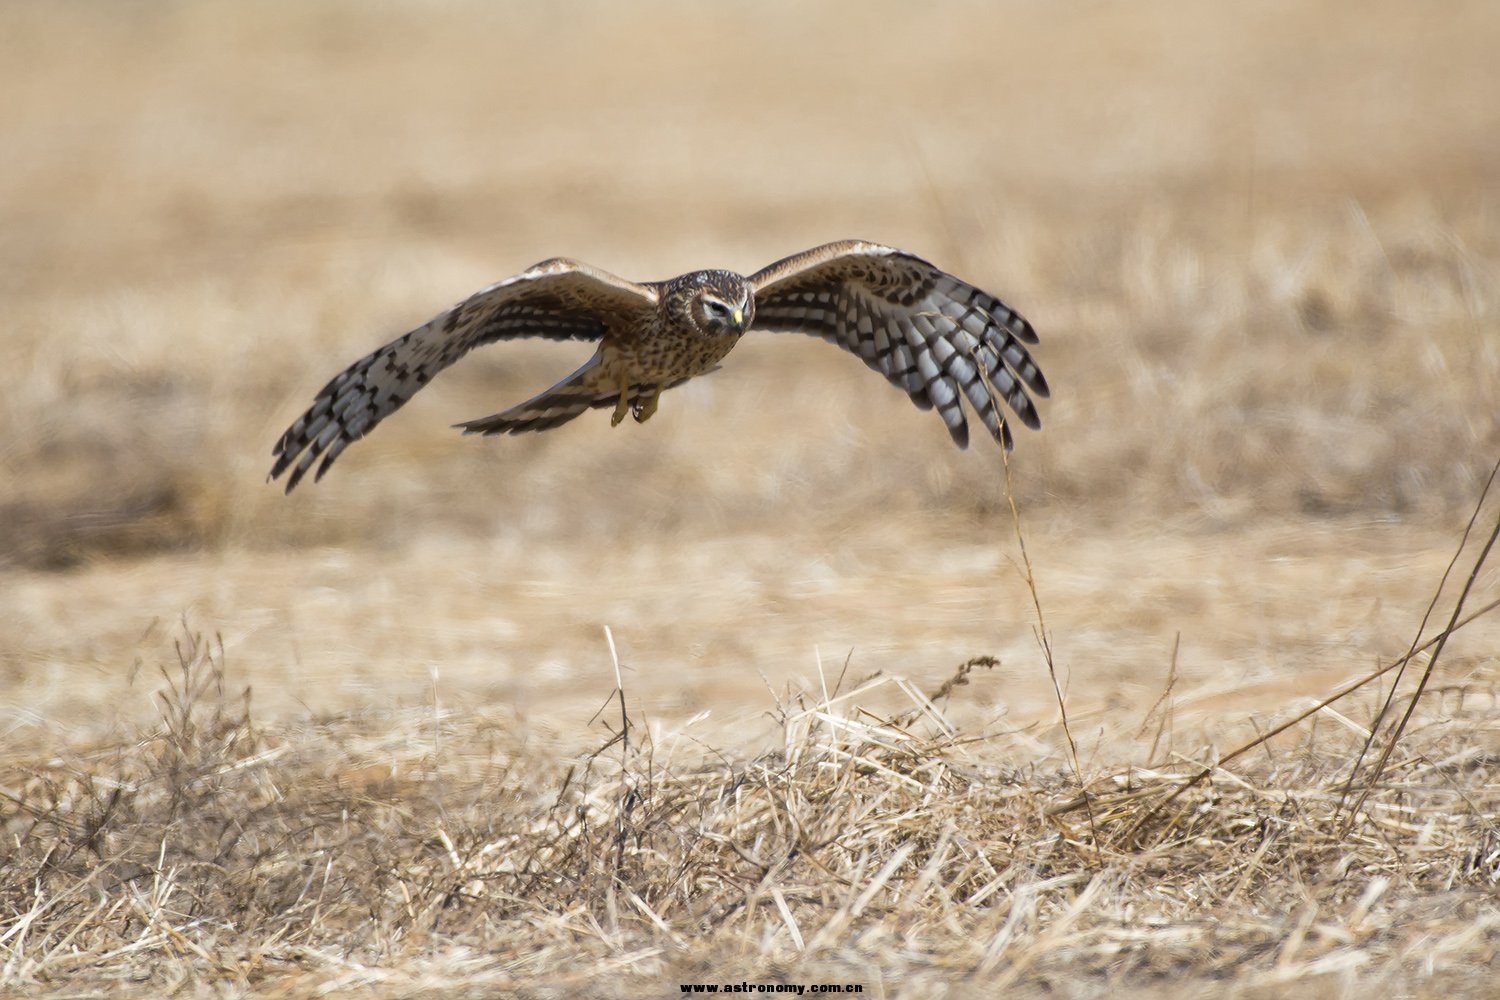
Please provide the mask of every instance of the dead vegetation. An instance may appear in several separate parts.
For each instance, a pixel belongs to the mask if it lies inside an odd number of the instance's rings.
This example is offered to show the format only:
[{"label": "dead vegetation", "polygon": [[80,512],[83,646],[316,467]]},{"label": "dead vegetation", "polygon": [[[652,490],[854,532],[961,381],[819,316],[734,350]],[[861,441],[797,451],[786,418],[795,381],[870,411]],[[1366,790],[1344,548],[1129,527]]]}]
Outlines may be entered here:
[{"label": "dead vegetation", "polygon": [[0,774],[5,799],[0,982],[7,990],[205,995],[249,991],[259,995],[664,996],[691,982],[859,983],[872,995],[1133,992],[1170,979],[1176,991],[1258,996],[1311,995],[1333,982],[1386,992],[1484,993],[1500,928],[1500,792],[1495,674],[1468,680],[1463,698],[1425,712],[1355,814],[1343,789],[1362,741],[1336,710],[1247,758],[1216,764],[1212,748],[1166,753],[1158,766],[1092,767],[1081,790],[1069,773],[995,762],[984,737],[951,731],[934,705],[914,692],[916,719],[903,726],[858,711],[881,677],[820,697],[798,696],[777,708],[782,744],[752,757],[714,753],[692,723],[673,729],[639,720],[574,761],[528,749],[523,739],[469,711],[408,712],[270,726],[257,722],[213,642],[190,633],[157,678],[158,723],[91,747],[60,747],[50,759],[8,757]]},{"label": "dead vegetation", "polygon": [[[182,627],[174,661],[155,670],[156,723],[98,743],[0,759],[3,837],[0,987],[167,994],[479,996],[678,995],[690,984],[841,985],[890,996],[1153,992],[1277,996],[1366,991],[1485,995],[1500,934],[1500,676],[1490,664],[1455,683],[1435,683],[1448,639],[1500,605],[1464,609],[1500,532],[1500,519],[1486,537],[1464,538],[1449,570],[1472,559],[1444,627],[1399,658],[1298,711],[1239,748],[1174,748],[1172,679],[1141,725],[1154,731],[1145,763],[1083,768],[1064,714],[1069,768],[996,763],[997,733],[963,733],[944,710],[994,658],[970,659],[927,695],[901,677],[822,677],[821,690],[775,699],[779,746],[748,755],[716,749],[693,720],[672,727],[635,718],[621,687],[594,717],[605,737],[586,755],[539,753],[516,731],[469,709],[443,710],[435,676],[430,709],[268,726],[253,718],[250,689],[234,690],[222,645]],[[1386,698],[1368,731],[1344,715],[1353,694],[1371,685]],[[912,707],[892,718],[865,709],[881,688],[895,688]]]}]

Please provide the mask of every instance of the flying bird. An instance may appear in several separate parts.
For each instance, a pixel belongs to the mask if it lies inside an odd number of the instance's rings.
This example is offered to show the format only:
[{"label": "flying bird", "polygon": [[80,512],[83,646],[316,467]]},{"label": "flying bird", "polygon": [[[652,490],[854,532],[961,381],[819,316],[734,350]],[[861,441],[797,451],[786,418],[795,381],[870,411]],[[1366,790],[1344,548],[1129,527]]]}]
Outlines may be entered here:
[{"label": "flying bird", "polygon": [[474,348],[497,341],[534,337],[595,342],[599,348],[579,369],[550,389],[501,413],[457,425],[467,433],[494,434],[549,430],[593,408],[612,407],[612,426],[630,415],[642,423],[656,412],[662,392],[713,370],[749,331],[792,332],[818,336],[856,355],[925,410],[936,408],[957,446],[967,448],[969,431],[961,401],[966,401],[989,434],[1009,451],[1014,442],[999,400],[1028,428],[1041,425],[1030,395],[1049,396],[1048,384],[1026,348],[1039,342],[1029,322],[999,299],[905,251],[868,242],[848,240],[830,243],[782,259],[747,277],[724,270],[697,270],[665,281],[635,283],[578,261],[555,257],[490,286],[349,366],[330,381],[275,445],[271,480],[289,471],[288,494],[314,465],[319,480],[348,445],[364,436],[443,370]]}]

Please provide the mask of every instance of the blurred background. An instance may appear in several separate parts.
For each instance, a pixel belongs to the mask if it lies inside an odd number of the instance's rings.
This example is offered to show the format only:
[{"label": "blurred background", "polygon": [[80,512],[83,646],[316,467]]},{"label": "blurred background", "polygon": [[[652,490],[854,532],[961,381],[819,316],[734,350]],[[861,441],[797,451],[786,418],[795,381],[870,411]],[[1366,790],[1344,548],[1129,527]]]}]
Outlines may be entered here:
[{"label": "blurred background", "polygon": [[[1012,735],[1029,752],[1054,747],[1054,705],[996,449],[953,450],[942,427],[849,357],[814,339],[769,334],[745,341],[722,371],[669,394],[651,423],[610,428],[602,412],[542,436],[473,440],[449,426],[511,406],[573,370],[588,347],[534,343],[490,346],[451,370],[343,458],[324,481],[287,497],[264,481],[276,437],[343,366],[479,288],[551,255],[570,255],[638,280],[712,266],[747,271],[824,240],[858,236],[907,248],[997,294],[1034,321],[1053,394],[1040,433],[1021,432],[1010,470],[1041,603],[1076,721],[1090,744],[1131,739],[1175,672],[1180,724],[1209,740],[1404,650],[1500,447],[1500,8],[1491,3],[1299,2],[699,3],[14,2],[0,6],[0,344],[0,728],[11,740],[96,730],[150,710],[149,686],[129,683],[188,629],[222,636],[231,673],[272,717],[380,711],[383,706],[460,705],[574,746],[613,686],[608,625],[639,711],[661,721],[710,712],[710,742],[750,738],[778,695],[881,672],[929,689],[972,655],[1000,656],[951,706],[956,722]],[[1496,630],[1481,623],[1450,654],[1454,670],[1493,671]]]}]

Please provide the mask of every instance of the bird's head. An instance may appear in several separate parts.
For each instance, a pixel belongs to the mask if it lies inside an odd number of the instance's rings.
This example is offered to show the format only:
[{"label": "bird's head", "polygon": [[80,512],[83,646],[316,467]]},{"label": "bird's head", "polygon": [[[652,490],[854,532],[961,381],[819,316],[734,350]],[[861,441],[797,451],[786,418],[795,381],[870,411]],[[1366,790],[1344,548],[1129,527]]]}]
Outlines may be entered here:
[{"label": "bird's head", "polygon": [[683,306],[693,326],[705,334],[716,336],[737,336],[744,333],[753,320],[754,304],[752,288],[743,276],[725,271],[704,271],[685,276]]}]

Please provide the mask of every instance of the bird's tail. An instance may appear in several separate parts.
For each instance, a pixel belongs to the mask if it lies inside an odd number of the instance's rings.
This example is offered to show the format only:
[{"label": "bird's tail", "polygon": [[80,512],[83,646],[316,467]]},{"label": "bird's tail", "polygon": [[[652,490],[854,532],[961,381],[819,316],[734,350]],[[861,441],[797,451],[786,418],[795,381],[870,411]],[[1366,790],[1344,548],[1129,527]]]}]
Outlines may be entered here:
[{"label": "bird's tail", "polygon": [[[600,391],[588,386],[588,376],[600,361],[597,354],[571,375],[537,396],[497,414],[455,425],[467,433],[478,433],[487,435],[549,430],[572,420],[590,408],[613,407],[619,403],[619,390]],[[631,406],[650,395],[653,387],[645,385],[632,385],[627,392],[627,401]]]}]

